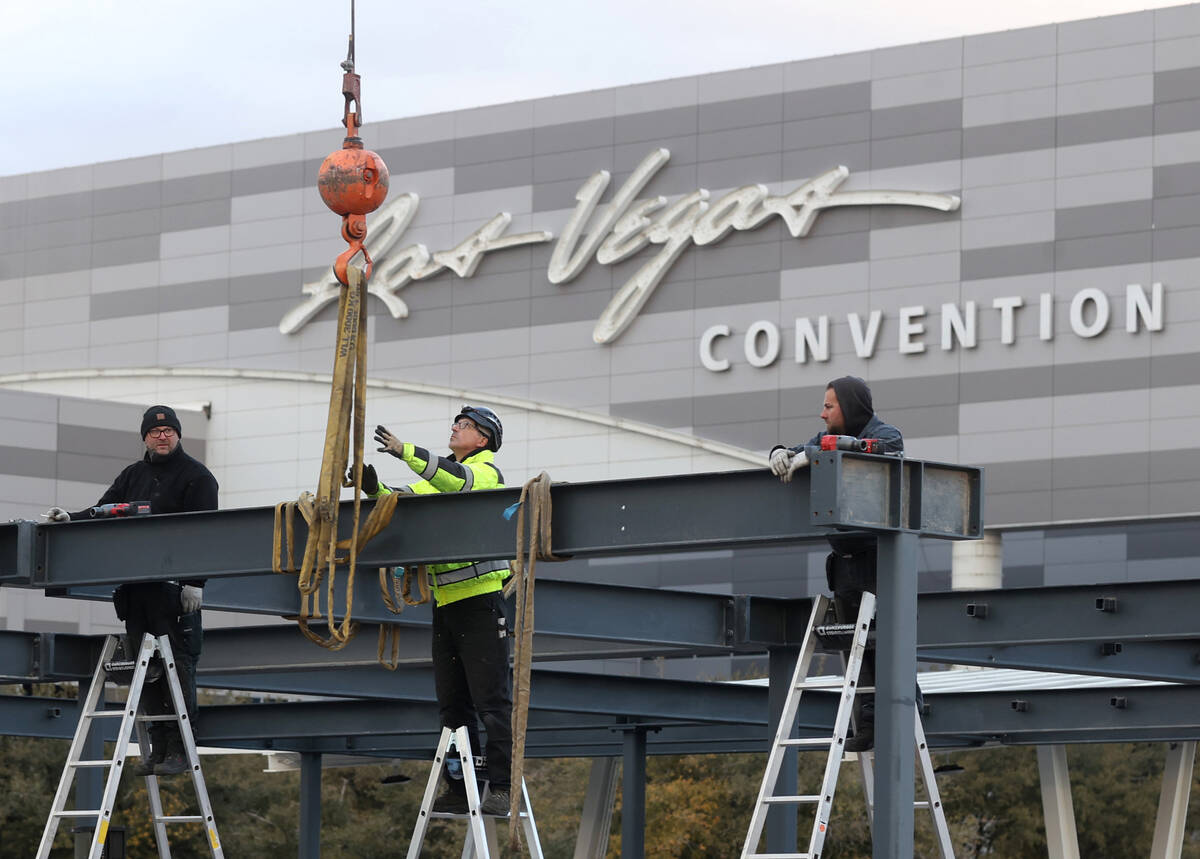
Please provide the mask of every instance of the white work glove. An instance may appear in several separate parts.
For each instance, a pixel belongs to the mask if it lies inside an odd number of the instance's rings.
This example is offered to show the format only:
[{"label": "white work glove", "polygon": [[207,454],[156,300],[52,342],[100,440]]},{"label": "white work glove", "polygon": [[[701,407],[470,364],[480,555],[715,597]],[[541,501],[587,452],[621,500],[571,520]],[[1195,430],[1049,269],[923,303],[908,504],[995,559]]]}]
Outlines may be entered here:
[{"label": "white work glove", "polygon": [[70,515],[68,511],[58,506],[54,506],[41,515],[46,519],[52,522],[65,522],[70,520]]},{"label": "white work glove", "polygon": [[774,476],[782,478],[787,471],[794,453],[787,448],[779,447],[772,451],[769,458],[769,464],[771,472]]},{"label": "white work glove", "polygon": [[190,613],[200,610],[202,603],[202,588],[197,586],[183,585],[181,592],[181,607],[184,614]]},{"label": "white work glove", "polygon": [[789,483],[796,471],[807,466],[809,462],[805,451],[799,451],[791,460],[786,472],[780,478],[782,483]]}]

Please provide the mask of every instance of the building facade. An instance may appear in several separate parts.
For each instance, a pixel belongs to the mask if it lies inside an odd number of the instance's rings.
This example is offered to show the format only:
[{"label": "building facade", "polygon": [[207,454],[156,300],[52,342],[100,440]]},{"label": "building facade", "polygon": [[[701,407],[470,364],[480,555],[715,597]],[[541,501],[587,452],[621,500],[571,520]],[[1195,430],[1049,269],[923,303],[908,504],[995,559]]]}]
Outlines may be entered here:
[{"label": "building facade", "polygon": [[[827,380],[850,372],[869,380],[879,414],[904,430],[910,456],[986,466],[986,524],[1002,535],[1006,586],[1186,577],[1200,553],[1189,517],[1200,511],[1200,231],[1200,5],[1186,6],[368,124],[361,134],[391,168],[389,202],[369,220],[372,257],[368,420],[437,450],[462,402],[489,404],[504,416],[507,436],[498,461],[511,485],[542,471],[572,481],[764,466],[772,444],[801,442],[819,430],[819,401]],[[76,508],[93,502],[123,461],[137,455],[137,408],[160,401],[190,410],[186,430],[221,483],[223,507],[274,504],[316,483],[335,342],[330,264],[345,246],[314,185],[319,164],[342,140],[338,129],[0,179],[0,515],[30,518],[53,503]],[[710,553],[568,567],[568,573],[606,581],[796,595],[823,589],[823,551]],[[923,587],[950,586],[950,547],[923,547]],[[407,478],[382,457],[383,479]]]}]

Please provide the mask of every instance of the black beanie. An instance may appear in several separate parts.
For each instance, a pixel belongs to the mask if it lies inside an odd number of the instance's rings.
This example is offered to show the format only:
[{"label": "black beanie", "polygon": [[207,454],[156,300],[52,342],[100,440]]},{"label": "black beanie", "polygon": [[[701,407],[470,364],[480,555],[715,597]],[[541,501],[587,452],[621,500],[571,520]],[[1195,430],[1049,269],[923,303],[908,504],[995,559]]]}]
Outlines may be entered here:
[{"label": "black beanie", "polygon": [[168,406],[156,405],[150,407],[144,414],[141,425],[141,437],[144,439],[149,431],[156,427],[165,426],[173,428],[180,437],[182,437],[182,430],[180,422],[174,410]]},{"label": "black beanie", "polygon": [[871,392],[865,381],[859,377],[843,376],[830,382],[827,387],[834,389],[844,420],[846,434],[857,436],[861,433],[874,414]]}]

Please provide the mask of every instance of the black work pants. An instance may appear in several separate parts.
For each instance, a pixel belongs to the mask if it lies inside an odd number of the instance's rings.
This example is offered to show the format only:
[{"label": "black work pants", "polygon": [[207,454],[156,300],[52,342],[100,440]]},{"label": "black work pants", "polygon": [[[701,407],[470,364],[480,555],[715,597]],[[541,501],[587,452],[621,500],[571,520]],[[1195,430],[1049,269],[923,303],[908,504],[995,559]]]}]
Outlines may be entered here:
[{"label": "black work pants", "polygon": [[[168,582],[121,585],[114,597],[118,614],[125,622],[130,658],[136,658],[144,634],[148,632],[155,636],[168,635],[172,650],[189,720],[194,734],[196,730],[197,695],[196,668],[202,645],[201,611],[181,615],[180,600],[181,586]],[[169,684],[165,674],[159,680],[144,685],[141,699],[143,712],[149,715],[164,715],[173,713]],[[152,722],[150,728],[151,744],[157,750],[165,748],[165,744],[178,738],[178,728],[172,723]]]},{"label": "black work pants", "polygon": [[[833,552],[827,558],[827,582],[834,595],[834,608],[839,623],[856,623],[864,592],[877,593],[876,568],[876,551],[872,549],[859,554],[848,556]],[[875,694],[861,694],[856,700],[856,729],[861,731],[869,725],[873,730],[875,707]],[[875,687],[875,646],[869,646],[864,650],[858,683],[860,687]]]},{"label": "black work pants", "polygon": [[[855,623],[861,607],[863,592],[869,592],[877,596],[876,549],[871,549],[849,556],[833,552],[827,558],[827,582],[834,595],[834,608],[839,623]],[[875,718],[875,694],[862,694],[857,698],[856,729],[861,731],[865,727],[873,730]],[[864,651],[858,686],[875,687],[876,671],[875,645],[869,645]],[[918,683],[915,693],[915,700],[919,709],[923,704],[923,697]]]},{"label": "black work pants", "polygon": [[466,725],[474,754],[480,754],[478,722],[482,721],[486,736],[486,755],[489,778],[493,790],[510,790],[512,733],[511,726],[512,685],[505,609],[505,602],[499,591],[460,600],[434,609],[432,651],[436,692],[442,726],[454,729]]}]

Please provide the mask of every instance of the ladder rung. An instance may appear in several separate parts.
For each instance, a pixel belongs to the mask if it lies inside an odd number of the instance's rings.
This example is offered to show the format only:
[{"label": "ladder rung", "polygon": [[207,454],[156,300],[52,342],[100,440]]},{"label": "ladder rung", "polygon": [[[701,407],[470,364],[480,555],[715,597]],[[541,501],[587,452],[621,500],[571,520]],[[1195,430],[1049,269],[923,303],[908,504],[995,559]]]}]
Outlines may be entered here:
[{"label": "ladder rung", "polygon": [[104,709],[106,710],[101,710],[91,711],[84,714],[84,718],[119,718],[124,716],[125,712],[124,710]]},{"label": "ladder rung", "polygon": [[[842,680],[832,681],[809,681],[805,680],[793,687],[798,690],[842,690],[846,684]],[[857,694],[875,693],[875,686],[856,686],[851,690]]]},{"label": "ladder rung", "polygon": [[154,818],[156,821],[164,823],[201,823],[207,821],[202,815],[186,815],[184,816],[163,816]]},{"label": "ladder rung", "polygon": [[747,854],[747,859],[811,859],[812,854],[806,853],[755,853],[751,854]]},{"label": "ladder rung", "polygon": [[112,765],[113,761],[109,760],[82,760],[74,762],[68,762],[70,766],[81,768],[108,767]]},{"label": "ladder rung", "polygon": [[177,717],[173,714],[167,714],[163,715],[137,715],[137,721],[144,722],[176,721]]},{"label": "ladder rung", "polygon": [[764,798],[764,803],[775,804],[808,804],[819,803],[825,798],[821,795],[778,795]]},{"label": "ladder rung", "polygon": [[[469,812],[463,813],[431,812],[427,815],[431,818],[448,819],[468,819],[472,816]],[[491,815],[481,814],[480,817],[495,817],[499,819],[509,819],[510,815]],[[518,815],[518,819],[527,819],[529,814],[523,810]]]},{"label": "ladder rung", "polygon": [[830,737],[818,737],[816,738],[798,738],[788,739],[781,741],[780,745],[787,746],[820,746],[829,747],[834,743],[834,738]]},{"label": "ladder rung", "polygon": [[800,689],[840,689],[845,685],[844,681],[840,679],[834,680],[808,680],[806,679],[797,684],[795,688]]},{"label": "ladder rung", "polygon": [[52,817],[97,817],[104,813],[100,810],[87,810],[78,809],[74,810],[66,810],[52,813]]}]

